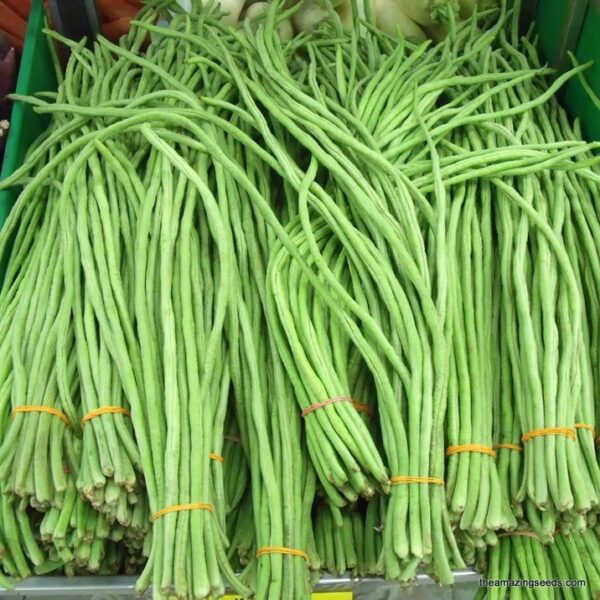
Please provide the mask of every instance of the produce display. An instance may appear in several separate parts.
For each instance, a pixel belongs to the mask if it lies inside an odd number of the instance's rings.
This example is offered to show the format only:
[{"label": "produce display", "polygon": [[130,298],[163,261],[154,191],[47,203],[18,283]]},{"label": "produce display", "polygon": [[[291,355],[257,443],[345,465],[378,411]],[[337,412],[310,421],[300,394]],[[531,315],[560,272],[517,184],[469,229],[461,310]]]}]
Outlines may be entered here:
[{"label": "produce display", "polygon": [[[72,52],[57,92],[18,98],[52,119],[20,168],[0,184],[23,189],[0,233],[0,264],[6,265],[0,295],[0,588],[33,574],[137,574],[137,592],[151,588],[154,598],[220,598],[228,588],[246,598],[302,600],[323,571],[409,582],[422,570],[441,584],[453,583],[453,570],[473,566],[490,578],[585,579],[585,588],[537,588],[534,598],[600,598],[600,437],[600,142],[586,142],[555,97],[570,78],[585,77],[586,64],[559,75],[541,63],[533,36],[519,31],[520,2],[397,1],[382,26],[380,6],[262,3],[237,8],[148,0],[118,44],[100,36],[91,48],[49,32]],[[505,598],[508,589],[480,588],[480,597]],[[297,25],[309,9],[324,13],[306,26]],[[405,32],[406,23],[427,32],[422,38]]]}]

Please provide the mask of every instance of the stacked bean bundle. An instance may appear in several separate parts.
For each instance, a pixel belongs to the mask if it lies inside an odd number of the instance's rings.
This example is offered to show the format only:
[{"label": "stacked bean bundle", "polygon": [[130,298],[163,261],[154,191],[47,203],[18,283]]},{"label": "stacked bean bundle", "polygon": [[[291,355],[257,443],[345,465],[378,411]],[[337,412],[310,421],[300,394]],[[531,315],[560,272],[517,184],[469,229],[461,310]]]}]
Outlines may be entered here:
[{"label": "stacked bean bundle", "polygon": [[[0,295],[0,470],[1,480],[0,563],[5,574],[15,578],[62,569],[68,573],[141,571],[138,592],[152,585],[154,597],[219,598],[228,584],[245,597],[305,598],[320,570],[410,581],[422,568],[442,583],[452,583],[452,569],[473,563],[494,573],[580,573],[573,549],[595,556],[600,474],[593,445],[599,412],[594,404],[600,371],[597,336],[600,284],[597,145],[581,142],[552,95],[578,68],[549,85],[530,44],[516,35],[517,12],[488,12],[455,29],[435,47],[399,41],[358,20],[348,32],[334,16],[315,33],[282,41],[277,28],[295,12],[278,6],[237,28],[225,28],[213,10],[174,11],[166,28],[153,24],[163,13],[149,3],[118,46],[100,38],[91,49],[71,42],[71,59],[55,98],[26,99],[53,122],[22,168],[3,184],[26,186],[0,234],[0,258],[9,260]],[[522,564],[523,546],[541,560]]]}]

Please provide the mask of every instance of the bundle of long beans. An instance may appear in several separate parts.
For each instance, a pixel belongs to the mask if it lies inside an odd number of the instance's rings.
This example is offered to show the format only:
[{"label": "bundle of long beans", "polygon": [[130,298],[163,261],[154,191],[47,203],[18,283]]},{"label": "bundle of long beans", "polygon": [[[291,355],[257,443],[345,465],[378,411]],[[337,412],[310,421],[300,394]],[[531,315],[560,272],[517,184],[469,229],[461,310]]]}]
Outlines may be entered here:
[{"label": "bundle of long beans", "polygon": [[[448,226],[449,268],[453,308],[452,325],[453,351],[451,355],[447,423],[448,462],[447,489],[450,516],[457,520],[460,529],[476,536],[484,536],[487,532],[513,528],[516,524],[508,502],[508,496],[502,492],[496,461],[498,449],[493,443],[493,404],[497,389],[494,370],[495,357],[493,332],[498,330],[499,304],[492,301],[497,287],[493,257],[494,253],[492,211],[492,195],[490,185],[486,182],[479,184],[467,182],[449,190],[453,197]],[[469,151],[477,138],[469,131],[460,145]]]},{"label": "bundle of long beans", "polygon": [[[251,498],[255,519],[255,555],[258,563],[251,562],[255,572],[253,586],[258,596],[266,598],[290,598],[301,597],[309,593],[308,563],[310,559],[308,552],[310,513],[315,482],[313,469],[306,460],[300,441],[300,417],[294,403],[294,390],[276,350],[277,340],[275,336],[265,335],[267,315],[270,309],[266,277],[269,248],[273,246],[272,232],[267,229],[261,215],[253,206],[251,194],[231,177],[223,194],[228,203],[227,211],[235,245],[237,298],[230,308],[227,332],[231,355],[231,370],[238,417],[241,423],[241,437],[249,455],[251,475]],[[268,164],[258,160],[242,145],[230,140],[229,146],[232,157],[246,166],[246,173],[256,191],[260,191],[263,198],[268,199],[277,192],[267,182]],[[287,549],[288,553],[280,553],[281,548]]]},{"label": "bundle of long beans", "polygon": [[482,585],[475,598],[533,597],[538,598],[554,598],[558,597],[570,599],[596,598],[600,592],[600,576],[597,568],[600,548],[598,537],[591,530],[567,536],[562,533],[556,533],[552,542],[544,545],[536,534],[527,529],[518,529],[500,538],[499,543],[490,550],[487,556],[483,557],[482,569],[490,583]]},{"label": "bundle of long beans", "polygon": [[448,37],[435,46],[409,44],[378,31],[368,17],[346,31],[335,14],[313,34],[283,40],[279,26],[296,11],[277,5],[238,28],[224,28],[216,11],[194,4],[191,13],[150,1],[119,45],[100,39],[91,47],[68,41],[72,55],[56,96],[27,100],[53,121],[21,168],[2,185],[25,185],[0,235],[0,261],[9,259],[0,294],[1,586],[35,572],[140,572],[138,592],[152,585],[154,597],[219,598],[228,585],[245,597],[305,599],[320,569],[410,581],[421,567],[443,584],[453,582],[452,569],[473,563],[494,577],[582,576],[597,584],[597,572],[574,557],[596,558],[600,473],[594,447],[599,379],[600,237],[598,159],[553,96],[582,66],[550,83],[528,38],[517,35],[518,9],[486,12],[450,29]]},{"label": "bundle of long beans", "polygon": [[362,567],[364,560],[359,559],[359,553],[363,550],[361,542],[363,525],[362,520],[355,521],[347,511],[342,514],[342,520],[340,524],[336,523],[331,510],[327,504],[324,503],[317,507],[314,519],[314,530],[316,546],[316,550],[326,571],[332,574],[342,576],[348,571]]},{"label": "bundle of long beans", "polygon": [[[509,536],[501,537],[498,543],[490,550],[489,563],[486,575],[488,579],[492,580],[491,587],[482,586],[477,594],[477,598],[494,597],[501,597],[506,594],[515,595],[523,597],[534,593],[528,588],[529,582],[541,581],[546,582],[552,579],[552,568],[549,555],[537,537],[528,530],[516,530]],[[555,589],[545,585],[535,590],[535,598],[555,598]],[[523,582],[523,587],[514,586],[494,587],[499,580],[508,581]]]}]

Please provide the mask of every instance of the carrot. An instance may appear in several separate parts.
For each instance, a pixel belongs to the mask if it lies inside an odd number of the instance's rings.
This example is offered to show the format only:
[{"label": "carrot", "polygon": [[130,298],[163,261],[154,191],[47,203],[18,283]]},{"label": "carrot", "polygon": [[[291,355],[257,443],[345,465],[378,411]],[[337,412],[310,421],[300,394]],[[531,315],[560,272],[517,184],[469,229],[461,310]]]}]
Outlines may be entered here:
[{"label": "carrot", "polygon": [[97,4],[101,15],[106,21],[115,21],[127,17],[132,18],[136,15],[137,11],[133,6],[121,0],[97,0]]},{"label": "carrot", "polygon": [[103,24],[103,28],[102,26],[104,36],[112,41],[117,41],[120,37],[128,32],[132,18],[131,16],[127,16]]},{"label": "carrot", "polygon": [[0,2],[0,28],[2,29],[12,36],[24,40],[26,32],[26,22],[17,14],[3,2]]},{"label": "carrot", "polygon": [[135,7],[137,10],[141,9],[141,2],[138,0],[125,0],[126,3],[131,5]]},{"label": "carrot", "polygon": [[3,0],[5,4],[15,12],[19,16],[26,21],[28,20],[29,14],[31,7],[31,0]]}]

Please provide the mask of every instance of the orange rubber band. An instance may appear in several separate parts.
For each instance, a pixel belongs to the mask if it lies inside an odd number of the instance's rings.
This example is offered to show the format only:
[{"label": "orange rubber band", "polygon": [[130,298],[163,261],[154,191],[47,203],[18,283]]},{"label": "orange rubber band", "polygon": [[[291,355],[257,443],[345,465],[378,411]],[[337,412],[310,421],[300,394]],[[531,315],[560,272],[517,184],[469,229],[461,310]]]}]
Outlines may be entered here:
[{"label": "orange rubber band", "polygon": [[420,483],[426,484],[445,485],[444,479],[430,477],[408,476],[394,476],[390,478],[391,485]]},{"label": "orange rubber band", "polygon": [[573,426],[577,429],[586,429],[592,432],[593,437],[595,437],[596,433],[595,428],[593,425],[582,423],[577,423]]},{"label": "orange rubber band", "polygon": [[523,447],[519,445],[508,443],[502,443],[493,446],[494,451],[495,450],[500,449],[508,449],[521,452],[522,450],[523,452]]},{"label": "orange rubber band", "polygon": [[200,503],[191,503],[187,504],[175,505],[170,507],[164,508],[151,515],[151,521],[153,522],[159,518],[169,513],[181,511],[192,510],[204,510],[212,512],[214,508],[212,504]]},{"label": "orange rubber band", "polygon": [[12,417],[14,419],[17,413],[41,412],[50,414],[59,418],[69,427],[71,427],[71,424],[67,416],[62,412],[54,408],[49,407],[45,406],[37,406],[29,405],[27,406],[21,406],[17,407],[13,410]]},{"label": "orange rubber band", "polygon": [[458,453],[467,452],[475,452],[489,455],[495,458],[497,453],[491,448],[486,446],[475,444],[466,444],[464,445],[460,445],[448,447],[446,451],[446,456],[448,457]]},{"label": "orange rubber band", "polygon": [[536,437],[550,435],[562,435],[567,437],[573,440],[576,440],[576,433],[575,429],[563,427],[555,427],[551,428],[544,428],[531,431],[525,434],[521,438],[523,442],[527,442]]},{"label": "orange rubber band", "polygon": [[369,405],[353,400],[352,402],[355,409],[359,412],[363,412],[367,414],[368,415],[372,415],[373,412],[371,407]]},{"label": "orange rubber band", "polygon": [[301,416],[304,417],[310,413],[318,409],[326,406],[333,403],[342,402],[354,402],[354,400],[347,396],[337,396],[314,404],[301,411]]},{"label": "orange rubber band", "polygon": [[272,554],[283,554],[301,557],[308,562],[308,555],[303,551],[291,548],[281,547],[264,547],[256,551],[256,557],[259,558],[262,556]]},{"label": "orange rubber band", "polygon": [[498,536],[499,537],[524,536],[533,538],[537,540],[539,540],[540,539],[538,535],[531,531],[510,531],[512,532],[507,532],[499,533]]},{"label": "orange rubber band", "polygon": [[224,462],[224,458],[220,455],[215,453],[210,453],[209,456],[209,458],[217,462],[223,463]]},{"label": "orange rubber band", "polygon": [[121,414],[130,417],[130,411],[124,408],[116,406],[106,406],[91,411],[86,414],[81,420],[81,426],[84,427],[86,422],[90,421],[95,418],[107,414]]}]

